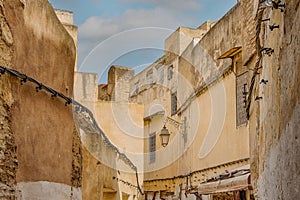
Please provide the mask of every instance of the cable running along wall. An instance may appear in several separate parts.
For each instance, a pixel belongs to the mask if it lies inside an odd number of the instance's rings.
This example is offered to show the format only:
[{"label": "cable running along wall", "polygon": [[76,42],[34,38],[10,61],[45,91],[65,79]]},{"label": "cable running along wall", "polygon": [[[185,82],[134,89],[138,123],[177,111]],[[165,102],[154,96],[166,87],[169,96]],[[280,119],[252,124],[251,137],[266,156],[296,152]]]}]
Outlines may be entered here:
[{"label": "cable running along wall", "polygon": [[137,185],[136,187],[141,194],[144,194],[139,183],[138,176],[137,168],[130,159],[115,146],[111,142],[102,130],[98,125],[92,113],[89,109],[73,99],[47,86],[33,78],[17,71],[0,65],[0,76],[6,73],[16,77],[19,79],[21,84],[28,82],[30,82],[36,85],[36,91],[44,90],[50,94],[52,98],[60,98],[65,101],[65,105],[73,104],[74,116],[74,120],[85,133],[96,133],[100,135],[102,139],[105,146],[109,148],[117,154],[121,160],[129,166],[135,172]]}]

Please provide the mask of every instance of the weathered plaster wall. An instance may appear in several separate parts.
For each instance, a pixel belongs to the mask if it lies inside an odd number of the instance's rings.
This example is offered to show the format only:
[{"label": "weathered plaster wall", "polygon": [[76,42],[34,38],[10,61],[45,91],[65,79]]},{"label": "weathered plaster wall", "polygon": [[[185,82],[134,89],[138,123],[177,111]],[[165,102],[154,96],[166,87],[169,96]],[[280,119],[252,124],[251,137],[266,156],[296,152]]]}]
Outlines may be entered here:
[{"label": "weathered plaster wall", "polygon": [[[299,35],[300,30],[299,19],[300,16],[299,1],[294,0],[290,0],[285,2],[287,6],[285,11],[281,12],[277,9],[266,8],[263,17],[270,18],[270,21],[261,25],[262,29],[260,36],[261,42],[263,47],[269,47],[274,49],[274,53],[270,56],[263,54],[260,75],[256,77],[255,93],[253,97],[258,96],[264,97],[259,101],[253,102],[250,112],[250,130],[253,140],[251,147],[253,181],[255,186],[257,199],[295,199],[299,198],[300,191],[299,170],[300,147],[299,136],[299,121],[300,117],[299,102],[300,93],[299,89],[300,65],[300,56],[299,48],[300,44]],[[269,25],[279,25],[279,29],[270,30]],[[269,80],[267,84],[258,84],[261,79]]]},{"label": "weathered plaster wall", "polygon": [[[112,177],[117,177],[117,172],[115,168],[116,162],[116,156],[114,152],[109,150],[105,148],[99,149],[94,149],[99,145],[94,145],[94,147],[91,145],[95,142],[99,142],[101,140],[99,135],[94,134],[90,139],[89,142],[85,141],[85,146],[83,149],[83,174],[82,179],[83,177],[82,188],[82,198],[89,200],[97,199],[104,200],[103,196],[105,191],[118,192],[118,188],[117,183]],[[110,162],[110,163],[103,164],[100,159],[101,155],[97,155],[97,152],[101,150],[104,151]]]},{"label": "weathered plaster wall", "polygon": [[256,52],[256,21],[255,19],[257,10],[258,0],[251,0],[253,1],[246,0],[242,0],[240,1],[241,9],[241,14],[242,12],[241,18],[242,36],[242,45],[243,49],[242,52],[243,64],[244,64],[251,60],[255,54]]},{"label": "weathered plaster wall", "polygon": [[130,91],[130,80],[133,76],[134,74],[134,70],[130,68],[122,66],[113,66],[109,69],[108,76],[108,86],[110,91],[109,96],[111,97],[110,101],[121,102],[128,102]]},{"label": "weathered plaster wall", "polygon": [[72,37],[74,41],[76,48],[76,58],[75,62],[74,71],[78,71],[78,54],[77,56],[78,48],[78,27],[73,24],[73,12],[69,11],[55,9],[55,12],[57,16],[60,21],[64,26],[68,32]]},{"label": "weathered plaster wall", "polygon": [[[7,135],[5,139],[13,146],[13,137],[17,148],[17,157],[19,165],[17,171],[12,170],[10,176],[17,183],[18,199],[54,199],[45,193],[50,192],[52,186],[56,188],[55,190],[67,194],[68,197],[81,198],[80,193],[66,192],[64,188],[68,187],[70,191],[75,191],[75,188],[70,189],[73,183],[75,187],[81,186],[73,181],[80,177],[72,175],[75,160],[73,156],[72,147],[74,151],[73,138],[73,130],[74,126],[71,107],[65,107],[63,101],[58,99],[51,100],[50,96],[43,92],[36,92],[34,86],[28,83],[21,85],[17,79],[10,76],[5,75],[5,79],[1,78],[2,83],[0,87],[3,95],[4,102],[0,108],[6,107],[6,114],[4,115],[7,133],[13,133],[13,136]],[[10,46],[10,48],[2,48],[1,59],[3,65],[10,67],[35,78],[36,79],[62,93],[72,96],[73,84],[73,72],[75,61],[75,46],[73,40],[62,25],[58,20],[53,9],[46,0],[30,1],[23,1],[14,0],[10,1],[0,1],[3,16],[1,26],[2,39],[4,38],[6,46]],[[36,189],[33,193],[29,191],[32,183]],[[16,156],[7,154],[12,160]],[[11,95],[11,104],[7,99]],[[9,165],[10,159],[6,158]],[[44,184],[49,190],[45,189]]]},{"label": "weathered plaster wall", "polygon": [[104,101],[126,102],[130,101],[129,100],[130,92],[130,81],[134,74],[134,70],[128,67],[122,66],[111,66],[108,72],[108,84],[102,84],[98,86],[98,99]]},{"label": "weathered plaster wall", "polygon": [[55,9],[55,12],[57,16],[61,22],[61,23],[66,24],[73,25],[73,20],[74,22],[73,17],[74,19],[73,15],[73,12],[65,10]]},{"label": "weathered plaster wall", "polygon": [[[219,20],[217,21],[207,34],[206,33],[195,49],[200,48],[206,50],[208,54],[214,59],[218,67],[222,65],[230,65],[230,62],[226,64],[224,60],[217,60],[217,58],[227,51],[234,47],[242,46],[242,23],[240,19],[243,10],[239,2]],[[196,64],[198,63],[193,63],[196,67],[202,65]],[[198,56],[194,56],[194,59],[199,60]],[[184,55],[182,56],[186,59]],[[189,58],[191,57],[186,57]]]},{"label": "weathered plaster wall", "polygon": [[31,200],[32,199],[47,200],[51,199],[51,200],[55,199],[59,200],[68,199],[77,200],[81,200],[81,189],[79,188],[74,188],[69,185],[51,182],[43,181],[39,181],[35,182],[22,182],[18,183],[18,190],[23,191],[17,195],[17,199]]},{"label": "weathered plaster wall", "polygon": [[166,53],[172,53],[178,56],[181,55],[186,48],[193,39],[194,38],[202,38],[203,36],[207,31],[208,30],[202,29],[195,29],[184,27],[179,27],[176,31],[169,36],[165,41],[165,49]]},{"label": "weathered plaster wall", "polygon": [[179,59],[178,76],[178,94],[178,100],[180,104],[188,100],[192,93],[202,88],[204,88],[230,68],[232,63],[230,59],[217,59],[223,54],[233,48],[242,46],[242,24],[239,19],[242,9],[241,5],[237,4],[210,29],[196,45],[192,41],[186,48]]},{"label": "weathered plaster wall", "polygon": [[98,76],[97,74],[89,73],[84,73],[76,72],[74,78],[74,99],[79,102],[89,102],[87,101],[93,102],[97,101],[98,97],[98,86],[97,88],[98,82]]}]

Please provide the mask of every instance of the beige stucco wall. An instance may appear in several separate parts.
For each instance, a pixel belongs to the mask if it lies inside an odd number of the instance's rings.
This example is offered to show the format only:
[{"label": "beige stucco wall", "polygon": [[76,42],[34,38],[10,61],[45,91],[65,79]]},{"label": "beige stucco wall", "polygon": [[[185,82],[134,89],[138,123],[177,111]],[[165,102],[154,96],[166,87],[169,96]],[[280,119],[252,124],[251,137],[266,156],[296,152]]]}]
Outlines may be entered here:
[{"label": "beige stucco wall", "polygon": [[[122,182],[118,182],[114,177],[118,178],[134,185],[137,186],[135,172],[121,160],[119,160],[116,154],[107,147],[102,147],[108,150],[103,151],[104,149],[93,148],[93,146],[97,146],[101,139],[95,139],[99,136],[93,136],[94,140],[87,135],[86,134],[84,143],[87,149],[84,151],[83,166],[83,197],[89,199],[93,199],[97,196],[106,194],[102,192],[114,192],[117,199],[121,199],[122,193],[126,194],[133,198],[133,194],[137,196],[137,192],[136,188],[130,187]],[[94,105],[94,111],[95,117],[100,127],[114,145],[119,148],[121,152],[125,153],[128,157],[137,167],[139,174],[140,186],[143,182],[143,143],[143,106],[136,104],[122,104],[111,102],[96,102]],[[90,142],[85,142],[87,140]]]},{"label": "beige stucco wall", "polygon": [[[145,180],[149,180],[159,178],[169,178],[178,175],[186,174],[190,172],[215,166],[249,157],[248,131],[246,126],[237,128],[235,122],[235,77],[232,73],[223,80],[210,88],[209,91],[199,96],[182,115],[187,117],[187,127],[188,143],[184,145],[182,136],[169,124],[167,124],[168,128],[174,134],[168,146],[164,148],[157,149],[156,162],[148,165],[148,170],[158,170],[145,174]],[[213,95],[218,93],[219,87],[223,87],[226,91],[226,96],[224,100],[226,110],[223,116],[215,116],[219,114],[218,109],[212,102]],[[229,170],[239,165],[215,169],[215,172],[222,173],[225,169]],[[159,189],[159,186],[155,187],[147,188],[147,190]],[[162,183],[155,183],[155,185],[164,185],[163,181]],[[156,142],[160,144],[159,137]],[[162,170],[156,167],[164,167]],[[214,176],[212,173],[206,176]],[[148,172],[147,167],[145,167],[145,171]],[[160,123],[164,120],[161,118]],[[145,187],[148,187],[146,182]],[[218,102],[221,104],[224,102]],[[161,125],[156,127],[161,127]]]},{"label": "beige stucco wall", "polygon": [[[145,118],[156,112],[149,112],[154,104],[164,110],[166,114],[153,116],[145,124],[145,181],[144,186],[146,191],[163,191],[175,192],[174,196],[179,195],[179,184],[183,190],[186,186],[186,178],[172,178],[178,176],[188,174],[195,171],[200,171],[187,178],[193,182],[188,184],[189,187],[197,185],[208,178],[224,172],[226,170],[230,171],[249,162],[249,136],[247,124],[237,127],[236,122],[236,77],[231,59],[218,60],[219,56],[234,47],[242,46],[242,24],[239,20],[242,8],[239,4],[233,8],[207,32],[199,42],[195,43],[191,37],[179,59],[172,58],[166,63],[174,63],[176,76],[174,80],[165,81],[161,86],[148,86],[136,96],[132,96],[133,101],[143,102],[145,106]],[[180,127],[174,126],[171,122],[167,121],[166,125],[171,133],[170,143],[164,149],[160,144],[159,134],[167,115],[182,123],[186,118],[185,131]],[[156,159],[155,163],[149,163],[148,147],[149,143],[148,138],[150,133],[156,133]],[[178,111],[176,115],[171,116],[171,93],[177,91]],[[153,67],[152,65],[143,72],[134,77],[132,81],[143,80],[147,71]],[[187,142],[185,143],[182,133],[187,133]],[[180,45],[173,41],[172,45]],[[158,90],[163,90],[159,96]]]},{"label": "beige stucco wall", "polygon": [[[105,147],[101,148],[102,144],[100,145],[97,144],[93,146],[93,143],[100,143],[101,139],[99,135],[93,135],[86,138],[84,142],[83,155],[83,162],[82,185],[82,198],[87,200],[91,199],[104,199],[103,196],[105,191],[108,191],[116,193],[118,192],[118,187],[117,182],[112,178],[117,176],[117,172],[115,168],[116,166],[116,156],[114,152],[106,148]],[[100,157],[104,155],[108,157],[106,158],[109,159],[109,163],[102,164]],[[104,151],[101,153],[100,151]]]},{"label": "beige stucco wall", "polygon": [[111,141],[116,146],[129,157],[139,170],[141,173],[143,170],[143,140],[143,114],[144,108],[142,104],[107,102],[96,102],[95,107],[95,116],[100,126],[107,135]]},{"label": "beige stucco wall", "polygon": [[[91,110],[98,125],[111,142],[115,146],[131,160],[137,168],[139,173],[139,184],[142,185],[143,181],[143,124],[144,108],[142,104],[98,101],[98,79],[97,74],[81,73],[76,73],[75,80],[75,88],[74,93],[75,99]],[[104,199],[122,199],[122,196],[126,196],[130,199],[140,198],[136,188],[128,185],[122,182],[122,180],[135,186],[137,186],[135,171],[124,162],[109,145],[103,143],[103,139],[99,133],[86,133],[80,130],[82,142],[84,146],[83,157],[83,182],[82,191],[84,199],[93,199],[97,198]]]}]

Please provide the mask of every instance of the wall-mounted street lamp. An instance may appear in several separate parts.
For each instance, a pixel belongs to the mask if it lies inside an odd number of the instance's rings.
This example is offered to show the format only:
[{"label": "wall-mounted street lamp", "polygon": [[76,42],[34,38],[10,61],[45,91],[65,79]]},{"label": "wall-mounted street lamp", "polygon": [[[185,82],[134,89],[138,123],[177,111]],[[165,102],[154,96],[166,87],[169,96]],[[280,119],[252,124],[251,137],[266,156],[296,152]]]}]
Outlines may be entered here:
[{"label": "wall-mounted street lamp", "polygon": [[164,148],[165,147],[168,145],[170,136],[171,135],[169,131],[166,127],[166,123],[169,122],[171,122],[176,128],[180,128],[180,132],[184,140],[184,145],[187,141],[186,126],[186,118],[185,116],[182,122],[182,123],[175,120],[167,116],[162,129],[160,132],[159,136],[161,137],[161,144]]},{"label": "wall-mounted street lamp", "polygon": [[170,138],[170,134],[168,130],[165,125],[164,126],[160,133],[161,141],[161,145],[164,147],[168,145],[169,139]]}]

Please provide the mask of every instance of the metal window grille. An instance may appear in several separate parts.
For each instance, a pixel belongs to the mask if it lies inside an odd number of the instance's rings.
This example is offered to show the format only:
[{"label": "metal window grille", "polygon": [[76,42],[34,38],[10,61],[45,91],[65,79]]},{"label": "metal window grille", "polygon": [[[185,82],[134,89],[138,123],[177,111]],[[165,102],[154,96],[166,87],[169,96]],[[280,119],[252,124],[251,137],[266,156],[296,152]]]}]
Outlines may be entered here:
[{"label": "metal window grille", "polygon": [[177,110],[177,93],[173,93],[171,96],[171,115],[172,115],[176,114]]},{"label": "metal window grille", "polygon": [[168,67],[168,72],[167,76],[168,80],[171,80],[173,77],[173,65],[172,65]]},{"label": "metal window grille", "polygon": [[153,71],[151,70],[147,72],[146,77],[146,83],[148,84],[152,84],[153,82]]},{"label": "metal window grille", "polygon": [[155,162],[156,156],[156,135],[157,134],[153,133],[151,135],[150,133],[149,140],[149,163],[151,163]]},{"label": "metal window grille", "polygon": [[159,67],[157,73],[158,71],[158,83],[163,83],[164,79],[164,68],[165,67],[161,66]]}]

